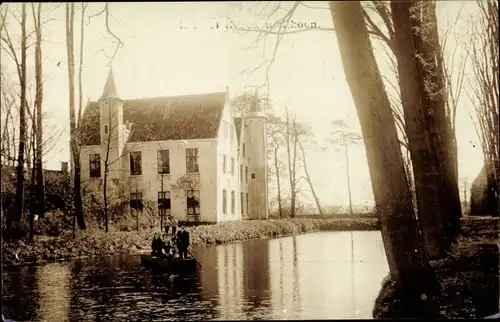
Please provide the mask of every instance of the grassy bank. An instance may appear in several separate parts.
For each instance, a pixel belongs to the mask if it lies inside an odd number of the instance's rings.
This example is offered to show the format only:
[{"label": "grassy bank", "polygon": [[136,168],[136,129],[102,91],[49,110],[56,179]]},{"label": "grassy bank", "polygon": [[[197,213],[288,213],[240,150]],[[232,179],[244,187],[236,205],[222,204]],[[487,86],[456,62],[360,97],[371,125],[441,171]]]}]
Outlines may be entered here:
[{"label": "grassy bank", "polygon": [[[123,253],[129,253],[133,254],[149,250],[152,236],[158,229],[145,229],[137,231],[118,231],[106,233],[102,231],[93,230],[78,232],[75,237],[71,231],[56,237],[37,236],[33,243],[23,240],[4,243],[4,265],[13,265],[68,260],[80,257],[87,257],[102,256]],[[377,218],[329,218],[323,219],[301,218],[293,219],[248,221],[220,223],[215,225],[203,225],[186,228],[190,232],[191,246],[220,244],[258,238],[269,238],[318,231],[367,230],[378,230],[379,226]]]},{"label": "grassy bank", "polygon": [[[497,313],[499,309],[499,276],[498,219],[492,218],[482,218],[466,217],[462,219],[463,232],[449,257],[436,261],[431,261],[431,265],[434,269],[441,284],[441,295],[433,300],[440,304],[441,318],[480,318]],[[395,293],[394,284],[387,278],[376,301],[373,313],[374,318],[399,318],[406,315],[400,304],[401,300]]]}]

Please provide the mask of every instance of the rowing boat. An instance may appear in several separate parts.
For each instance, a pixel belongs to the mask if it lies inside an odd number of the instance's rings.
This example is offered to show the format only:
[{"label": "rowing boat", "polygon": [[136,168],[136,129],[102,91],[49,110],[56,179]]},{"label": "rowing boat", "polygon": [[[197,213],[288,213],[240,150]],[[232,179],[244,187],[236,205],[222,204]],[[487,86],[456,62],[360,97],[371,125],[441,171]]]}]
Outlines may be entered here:
[{"label": "rowing boat", "polygon": [[143,265],[151,268],[160,270],[168,272],[174,274],[187,274],[196,272],[197,268],[197,264],[196,259],[192,258],[182,259],[178,258],[174,258],[166,259],[150,255],[141,255],[141,261]]}]

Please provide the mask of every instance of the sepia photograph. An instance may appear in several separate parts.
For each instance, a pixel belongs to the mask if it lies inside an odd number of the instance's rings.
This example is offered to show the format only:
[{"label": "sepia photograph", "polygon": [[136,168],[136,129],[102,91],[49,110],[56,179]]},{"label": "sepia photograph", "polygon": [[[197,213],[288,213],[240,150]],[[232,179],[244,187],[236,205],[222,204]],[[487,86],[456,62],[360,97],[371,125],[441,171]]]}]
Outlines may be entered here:
[{"label": "sepia photograph", "polygon": [[500,319],[500,226],[499,9],[497,0],[387,0],[374,1],[67,2],[4,2],[0,4],[0,312],[3,322],[281,320],[404,319]]}]

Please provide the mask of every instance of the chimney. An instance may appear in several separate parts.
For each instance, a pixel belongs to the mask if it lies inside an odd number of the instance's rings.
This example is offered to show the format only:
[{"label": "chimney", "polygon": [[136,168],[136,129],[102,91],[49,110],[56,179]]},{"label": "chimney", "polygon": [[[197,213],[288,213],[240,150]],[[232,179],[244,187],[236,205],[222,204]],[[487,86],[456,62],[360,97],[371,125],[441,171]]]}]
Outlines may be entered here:
[{"label": "chimney", "polygon": [[67,173],[69,172],[69,167],[68,162],[61,162],[61,171]]}]

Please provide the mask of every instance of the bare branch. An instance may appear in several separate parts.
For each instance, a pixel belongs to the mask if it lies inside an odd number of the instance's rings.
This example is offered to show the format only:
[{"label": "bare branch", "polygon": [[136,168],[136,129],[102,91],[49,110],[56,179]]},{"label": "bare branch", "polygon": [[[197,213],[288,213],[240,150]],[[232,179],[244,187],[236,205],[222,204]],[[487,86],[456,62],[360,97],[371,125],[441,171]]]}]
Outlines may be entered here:
[{"label": "bare branch", "polygon": [[109,20],[110,16],[116,21],[116,20],[111,14],[109,8],[109,3],[105,3],[104,7],[102,10],[95,14],[89,16],[88,18],[88,22],[89,24],[91,19],[102,15],[103,14],[104,14],[105,20],[105,25],[107,33],[115,40],[116,45],[112,54],[108,55],[104,49],[99,50],[96,54],[101,52],[103,53],[105,57],[109,59],[107,66],[110,66],[112,62],[118,53],[118,50],[123,47],[124,43],[122,41],[111,29],[109,24]]}]

